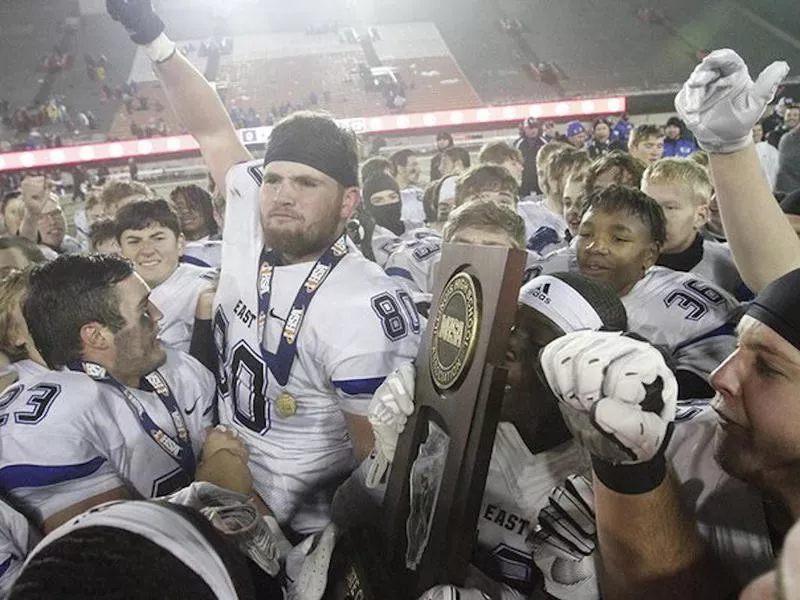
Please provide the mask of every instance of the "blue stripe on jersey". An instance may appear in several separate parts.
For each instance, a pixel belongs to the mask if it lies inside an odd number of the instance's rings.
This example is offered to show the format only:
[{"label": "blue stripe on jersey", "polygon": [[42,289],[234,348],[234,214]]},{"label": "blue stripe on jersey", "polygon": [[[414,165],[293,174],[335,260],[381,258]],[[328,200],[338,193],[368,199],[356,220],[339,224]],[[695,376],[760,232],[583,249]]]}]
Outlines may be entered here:
[{"label": "blue stripe on jersey", "polygon": [[202,267],[206,267],[210,268],[212,266],[202,260],[192,256],[188,255],[183,255],[179,257],[179,262],[193,265]]},{"label": "blue stripe on jersey", "polygon": [[12,561],[16,557],[12,556],[9,556],[4,562],[0,564],[0,577],[2,577],[8,569],[10,566]]},{"label": "blue stripe on jersey", "polygon": [[704,340],[720,336],[734,336],[736,335],[734,323],[726,323],[721,326],[711,331],[677,345],[673,351],[673,353]]},{"label": "blue stripe on jersey", "polygon": [[359,379],[347,380],[333,381],[334,386],[346,394],[354,396],[359,395],[373,394],[375,391],[385,379],[385,377],[380,377],[376,378]]},{"label": "blue stripe on jersey", "polygon": [[408,270],[398,267],[389,267],[385,269],[385,273],[390,276],[397,276],[402,277],[411,281],[413,281],[413,278],[411,274]]},{"label": "blue stripe on jersey", "polygon": [[85,477],[97,471],[106,460],[102,457],[97,457],[82,464],[54,466],[32,465],[12,465],[0,469],[0,489],[8,492],[18,488],[35,487],[43,487]]}]

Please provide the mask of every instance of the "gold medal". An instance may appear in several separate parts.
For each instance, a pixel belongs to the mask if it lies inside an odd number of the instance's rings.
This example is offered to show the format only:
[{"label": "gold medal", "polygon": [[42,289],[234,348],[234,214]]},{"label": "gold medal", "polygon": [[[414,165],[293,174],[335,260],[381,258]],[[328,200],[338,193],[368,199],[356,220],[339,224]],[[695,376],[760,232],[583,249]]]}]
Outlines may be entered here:
[{"label": "gold medal", "polygon": [[287,392],[283,392],[278,395],[275,401],[275,407],[277,414],[283,418],[287,418],[293,416],[297,410],[297,403],[294,397]]}]

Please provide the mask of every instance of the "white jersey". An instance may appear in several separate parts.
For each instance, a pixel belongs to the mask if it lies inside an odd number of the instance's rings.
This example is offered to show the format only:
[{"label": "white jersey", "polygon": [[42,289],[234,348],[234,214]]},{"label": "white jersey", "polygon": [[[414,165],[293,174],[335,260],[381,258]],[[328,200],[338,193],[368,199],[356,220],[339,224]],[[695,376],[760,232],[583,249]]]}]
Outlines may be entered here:
[{"label": "white jersey", "polygon": [[706,540],[714,555],[726,568],[727,572],[743,585],[771,568],[774,559],[761,495],[754,489],[724,472],[714,457],[718,418],[705,399],[696,403],[679,402],[675,427],[666,454],[680,484],[680,494],[684,505],[692,508],[700,535]]},{"label": "white jersey", "polygon": [[677,272],[663,267],[652,267],[627,295],[621,298],[627,313],[629,331],[639,334],[652,343],[666,348],[671,353],[677,368],[692,372],[704,379],[735,350],[737,343],[733,327],[729,320],[730,312],[739,305],[728,293],[713,284],[690,273]]},{"label": "white jersey", "polygon": [[432,288],[434,265],[439,264],[442,241],[440,233],[430,229],[418,229],[407,234],[407,238],[394,248],[384,267],[387,274],[414,297],[421,294],[429,294]]},{"label": "white jersey", "polygon": [[14,582],[21,572],[24,561],[31,547],[31,543],[35,537],[31,535],[31,530],[25,517],[4,502],[0,500],[0,598],[6,598],[9,593]]},{"label": "white jersey", "polygon": [[425,214],[423,200],[424,193],[422,189],[415,187],[410,187],[405,189],[401,190],[401,200],[402,204],[401,219],[406,222],[424,223],[425,219]]},{"label": "white jersey", "polygon": [[181,260],[186,263],[218,269],[221,265],[222,244],[221,240],[213,240],[205,239],[187,242],[184,248]]},{"label": "white jersey", "polygon": [[533,200],[524,200],[518,203],[517,211],[525,222],[526,230],[526,245],[528,249],[544,255],[554,251],[563,246],[564,233],[567,229],[566,223],[561,215],[556,214],[546,207],[543,201]]},{"label": "white jersey", "polygon": [[409,223],[405,223],[406,229],[404,233],[398,236],[391,231],[379,225],[375,225],[372,235],[371,242],[371,246],[375,262],[382,267],[386,267],[388,261],[393,253],[403,246],[405,242],[411,243],[432,237],[441,238],[440,233],[432,229],[416,226]]},{"label": "white jersey", "polygon": [[587,472],[590,468],[589,457],[575,442],[569,441],[545,452],[532,454],[513,425],[502,421],[498,426],[485,489],[477,525],[478,539],[472,562],[483,572],[504,586],[503,598],[528,598],[539,578],[527,534],[537,527],[539,511],[548,504],[548,498],[554,487],[562,485],[569,474]]},{"label": "white jersey", "polygon": [[691,272],[716,285],[740,300],[745,289],[742,279],[734,262],[729,244],[703,239],[703,255],[700,261],[692,268]]},{"label": "white jersey", "polygon": [[10,369],[16,372],[20,381],[21,381],[29,377],[37,376],[48,371],[47,367],[41,365],[30,359],[24,359],[9,365]]},{"label": "white jersey", "polygon": [[[280,522],[303,534],[322,528],[329,519],[330,496],[334,487],[356,467],[344,415],[366,416],[372,393],[391,371],[416,356],[422,324],[411,300],[376,264],[367,260],[351,243],[339,245],[341,260],[320,282],[310,277],[316,263],[304,263],[272,268],[270,308],[264,319],[263,339],[258,324],[260,257],[264,243],[259,214],[260,161],[234,166],[227,175],[226,227],[237,235],[224,238],[222,275],[215,303],[214,333],[221,356],[220,421],[235,425],[248,447],[255,488]],[[297,293],[306,284],[316,290],[313,301],[300,313],[292,308]],[[295,342],[289,355],[277,355],[281,340],[290,338]],[[281,382],[276,374],[286,371],[286,380]]]},{"label": "white jersey", "polygon": [[[0,424],[0,490],[19,505],[35,523],[39,524],[60,511],[99,494],[125,486],[146,497],[162,496],[188,484],[192,479],[148,434],[120,391],[108,383],[98,382],[81,372],[63,371],[48,371],[7,388],[0,400]],[[183,353],[168,351],[166,363],[158,369],[174,394],[190,436],[195,457],[199,457],[208,427],[212,424],[215,384],[212,374],[193,358]],[[128,388],[140,402],[149,416],[164,432],[175,438],[177,432],[170,414],[156,393]]]},{"label": "white jersey", "polygon": [[[401,244],[390,257],[386,265],[385,270],[411,297],[419,309],[427,315],[431,302],[437,274],[437,268],[441,258],[441,237],[431,236]],[[541,256],[531,250],[527,251],[526,268],[523,278],[523,283],[529,281],[531,273],[537,273]]]},{"label": "white jersey", "polygon": [[532,255],[526,266],[525,281],[529,280],[540,275],[550,275],[560,272],[579,272],[575,242],[569,246],[562,248],[547,255],[538,257]]},{"label": "white jersey", "polygon": [[200,294],[213,286],[217,276],[217,271],[213,269],[180,263],[170,277],[151,291],[151,300],[163,315],[159,323],[159,336],[164,347],[187,352],[190,346],[197,304]]},{"label": "white jersey", "polygon": [[[523,533],[536,527],[539,511],[547,504],[552,488],[562,485],[569,474],[589,472],[588,455],[572,440],[546,452],[532,455],[512,424],[502,422],[498,427],[478,523],[478,542],[472,563],[503,586],[503,598],[530,598],[530,585],[534,580],[533,552]],[[665,454],[678,482],[680,499],[696,523],[698,531],[715,556],[742,585],[772,567],[773,555],[761,497],[758,492],[725,473],[713,457],[717,418],[705,401],[679,403],[675,429]]]}]

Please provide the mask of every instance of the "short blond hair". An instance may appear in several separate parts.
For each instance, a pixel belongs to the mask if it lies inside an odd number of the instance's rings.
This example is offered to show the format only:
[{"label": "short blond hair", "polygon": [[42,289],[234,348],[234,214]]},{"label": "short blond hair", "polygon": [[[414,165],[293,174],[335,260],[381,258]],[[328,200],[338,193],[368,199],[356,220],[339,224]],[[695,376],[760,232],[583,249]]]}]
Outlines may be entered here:
[{"label": "short blond hair", "polygon": [[442,240],[449,243],[460,229],[473,228],[487,230],[500,230],[506,232],[515,243],[515,249],[525,249],[525,222],[517,212],[508,207],[498,205],[491,201],[485,200],[473,200],[460,206],[452,211],[442,229]]},{"label": "short blond hair", "polygon": [[120,201],[133,196],[139,196],[143,198],[149,198],[153,196],[151,189],[146,185],[137,181],[109,180],[103,187],[101,191],[101,200],[106,207],[113,210]]},{"label": "short blond hair", "polygon": [[660,159],[647,168],[642,178],[642,188],[646,184],[681,184],[686,186],[690,192],[693,203],[697,206],[708,204],[713,194],[713,186],[707,170],[702,166],[691,159],[670,157]]},{"label": "short blond hair", "polygon": [[456,189],[454,205],[459,206],[467,201],[471,196],[487,192],[507,192],[513,196],[516,204],[519,194],[519,187],[513,176],[503,167],[493,164],[482,164],[471,168],[459,175],[456,181]]},{"label": "short blond hair", "polygon": [[14,269],[0,279],[0,318],[0,352],[4,353],[12,363],[29,358],[28,353],[24,347],[13,345],[12,338],[16,331],[12,313],[15,307],[24,302],[27,296],[29,284],[29,269],[22,271]]}]

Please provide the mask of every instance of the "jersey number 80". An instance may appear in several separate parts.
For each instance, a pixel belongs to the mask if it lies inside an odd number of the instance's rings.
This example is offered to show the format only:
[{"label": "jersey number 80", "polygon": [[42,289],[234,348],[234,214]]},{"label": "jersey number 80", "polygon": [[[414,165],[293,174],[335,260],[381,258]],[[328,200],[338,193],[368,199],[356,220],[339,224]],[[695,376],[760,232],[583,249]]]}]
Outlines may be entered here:
[{"label": "jersey number 80", "polygon": [[[218,382],[221,398],[230,395],[235,420],[248,429],[261,435],[267,432],[271,426],[271,418],[267,391],[268,381],[268,367],[274,373],[279,370],[274,363],[280,360],[278,356],[268,353],[255,352],[245,341],[238,341],[231,351],[230,370],[226,369],[226,350],[228,346],[227,334],[228,322],[223,312],[218,309],[214,318],[214,337],[217,350],[219,367]],[[405,338],[411,330],[415,335],[420,332],[421,322],[411,297],[405,291],[397,291],[397,300],[392,294],[384,293],[377,295],[371,299],[371,306],[380,321],[384,334],[390,341],[395,342]]]}]

